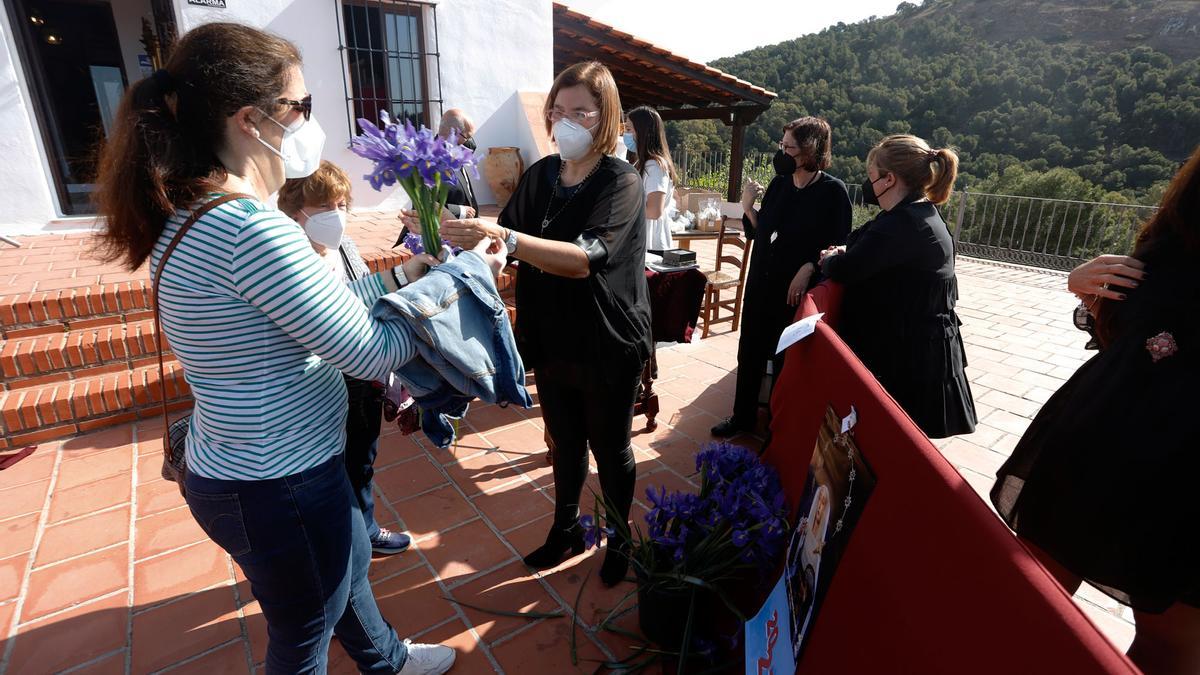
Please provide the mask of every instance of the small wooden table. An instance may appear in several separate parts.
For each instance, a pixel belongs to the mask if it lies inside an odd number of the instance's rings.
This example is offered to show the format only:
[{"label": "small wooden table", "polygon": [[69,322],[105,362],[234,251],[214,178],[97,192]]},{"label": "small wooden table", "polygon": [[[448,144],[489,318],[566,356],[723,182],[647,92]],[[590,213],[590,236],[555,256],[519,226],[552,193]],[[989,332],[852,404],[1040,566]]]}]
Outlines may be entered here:
[{"label": "small wooden table", "polygon": [[719,235],[719,231],[708,232],[695,230],[689,230],[671,235],[679,248],[686,250],[691,250],[691,242],[694,240],[703,240],[716,239]]}]

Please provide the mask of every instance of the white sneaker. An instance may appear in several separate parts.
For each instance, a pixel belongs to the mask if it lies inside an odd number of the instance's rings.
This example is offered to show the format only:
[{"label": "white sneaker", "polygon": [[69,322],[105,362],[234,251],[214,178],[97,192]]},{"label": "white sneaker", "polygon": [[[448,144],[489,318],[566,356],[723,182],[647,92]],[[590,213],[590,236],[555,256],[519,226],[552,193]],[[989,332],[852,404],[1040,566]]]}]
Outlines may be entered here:
[{"label": "white sneaker", "polygon": [[447,672],[455,662],[456,653],[453,648],[441,645],[413,643],[409,640],[404,639],[408,654],[404,667],[397,675],[441,675]]}]

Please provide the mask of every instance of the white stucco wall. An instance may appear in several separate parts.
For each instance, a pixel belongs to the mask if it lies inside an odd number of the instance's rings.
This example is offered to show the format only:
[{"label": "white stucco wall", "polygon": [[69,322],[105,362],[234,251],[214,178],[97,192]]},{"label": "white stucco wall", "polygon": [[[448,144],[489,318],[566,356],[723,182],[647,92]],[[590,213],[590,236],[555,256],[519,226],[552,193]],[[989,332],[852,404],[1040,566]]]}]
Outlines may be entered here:
[{"label": "white stucco wall", "polygon": [[[436,3],[443,107],[464,109],[476,121],[478,147],[520,146],[527,161],[536,155],[536,148],[521,127],[521,111],[514,101],[517,90],[548,90],[553,77],[551,0],[446,0]],[[337,17],[342,8],[332,0],[227,0],[227,10],[188,5],[185,0],[176,0],[180,32],[211,21],[235,21],[267,29],[296,43],[303,53],[306,84],[314,99],[314,113],[328,136],[324,157],[344,167],[356,181],[354,196],[356,209],[396,209],[408,203],[402,189],[376,193],[360,177],[369,171],[369,163],[350,153],[344,86],[345,70],[338,50]],[[484,180],[476,183],[481,203],[493,201]]]},{"label": "white stucco wall", "polygon": [[56,216],[55,202],[51,192],[51,179],[47,162],[34,126],[28,88],[23,83],[24,78],[7,12],[0,9],[0,157],[6,158],[0,164],[0,234],[10,235],[37,232]]},{"label": "white stucco wall", "polygon": [[[444,108],[461,107],[475,120],[481,153],[494,146],[519,146],[527,164],[540,157],[518,98],[518,91],[548,91],[553,77],[551,0],[442,0],[436,3],[441,73],[441,90]],[[345,72],[338,49],[337,19],[342,7],[334,0],[227,0],[228,9],[216,9],[189,5],[185,0],[174,0],[179,33],[211,21],[232,21],[264,28],[296,42],[304,54],[306,83],[314,98],[314,110],[328,136],[325,157],[344,167],[356,181],[354,197],[357,209],[399,209],[408,203],[401,189],[378,193],[358,177],[370,171],[368,163],[350,152],[344,88]],[[0,156],[15,160],[0,163],[0,234],[24,234],[42,231],[61,215],[54,197],[48,159],[41,143],[7,13],[0,10]],[[139,10],[145,0],[122,0],[116,16],[124,40],[132,43],[126,54],[127,77],[132,82],[140,78],[135,55],[141,51]],[[475,183],[481,204],[494,201],[484,179]],[[76,219],[53,226],[57,229],[91,227],[93,220]]]}]

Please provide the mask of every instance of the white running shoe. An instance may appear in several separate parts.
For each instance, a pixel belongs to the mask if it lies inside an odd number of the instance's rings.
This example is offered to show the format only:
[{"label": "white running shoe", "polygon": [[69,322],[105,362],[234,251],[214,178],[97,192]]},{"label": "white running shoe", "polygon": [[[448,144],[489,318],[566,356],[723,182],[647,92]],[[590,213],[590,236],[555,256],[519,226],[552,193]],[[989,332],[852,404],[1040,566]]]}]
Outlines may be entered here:
[{"label": "white running shoe", "polygon": [[404,639],[408,654],[404,667],[397,675],[442,675],[450,669],[455,661],[456,653],[453,648],[441,645],[413,643],[409,640]]}]

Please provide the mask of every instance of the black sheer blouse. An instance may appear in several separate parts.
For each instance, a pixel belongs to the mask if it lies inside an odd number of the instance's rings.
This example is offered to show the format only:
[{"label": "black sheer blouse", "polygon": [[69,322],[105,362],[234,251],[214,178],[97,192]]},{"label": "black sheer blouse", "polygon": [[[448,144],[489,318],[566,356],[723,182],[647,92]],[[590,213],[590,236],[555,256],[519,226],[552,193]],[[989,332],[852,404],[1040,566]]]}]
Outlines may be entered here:
[{"label": "black sheer blouse", "polygon": [[591,272],[586,279],[572,279],[547,273],[525,262],[519,263],[516,287],[517,343],[526,366],[536,368],[551,359],[610,368],[641,368],[652,350],[649,301],[645,275],[644,195],[640,178],[631,165],[604,156],[591,176],[580,185],[565,189],[556,183],[562,160],[555,154],[536,163],[525,172],[518,187],[498,220],[502,226],[524,234],[578,245],[588,256]]}]

